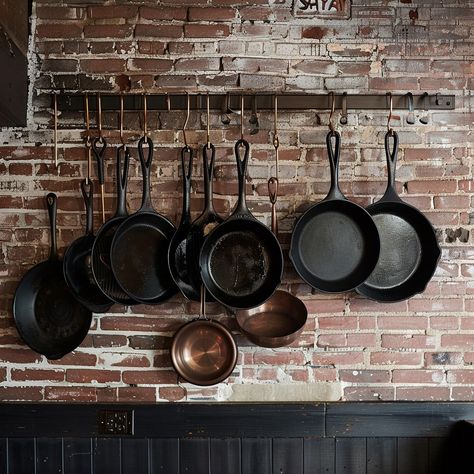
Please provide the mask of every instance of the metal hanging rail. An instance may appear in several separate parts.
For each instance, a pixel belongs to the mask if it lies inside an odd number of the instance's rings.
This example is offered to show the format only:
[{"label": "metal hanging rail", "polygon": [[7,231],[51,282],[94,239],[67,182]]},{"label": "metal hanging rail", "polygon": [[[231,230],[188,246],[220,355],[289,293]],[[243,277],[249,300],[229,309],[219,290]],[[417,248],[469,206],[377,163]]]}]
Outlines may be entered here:
[{"label": "metal hanging rail", "polygon": [[[229,94],[209,94],[209,109],[227,112],[239,111],[240,95],[244,95],[245,109],[251,108],[252,102],[256,98],[259,110],[273,110],[273,99],[275,95],[262,93],[252,94],[244,94],[233,93]],[[283,93],[277,94],[279,110],[323,110],[331,108],[331,97],[327,94],[302,94]],[[346,108],[350,110],[387,110],[389,102],[386,94],[335,94],[335,107],[341,110],[345,96]],[[187,94],[171,94],[146,94],[148,110],[168,111],[187,110]],[[418,110],[455,110],[455,95],[431,94],[425,93],[413,96],[413,109]],[[85,94],[61,94],[57,95],[58,108],[62,111],[84,111]],[[115,111],[120,110],[120,94],[101,94],[102,111]],[[130,111],[143,109],[143,94],[123,94],[124,109]],[[191,110],[206,110],[207,94],[189,94]],[[392,94],[393,109],[408,110],[409,104],[409,93],[405,94]],[[89,94],[90,106],[93,110],[97,108],[97,94]]]}]

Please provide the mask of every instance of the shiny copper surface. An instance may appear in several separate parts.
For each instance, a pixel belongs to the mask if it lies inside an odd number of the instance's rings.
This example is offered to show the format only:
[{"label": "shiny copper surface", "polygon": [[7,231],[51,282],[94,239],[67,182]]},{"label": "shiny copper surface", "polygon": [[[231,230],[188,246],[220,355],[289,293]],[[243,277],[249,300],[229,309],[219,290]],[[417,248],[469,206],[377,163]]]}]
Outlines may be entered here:
[{"label": "shiny copper surface", "polygon": [[247,310],[240,310],[236,312],[236,320],[242,331],[248,338],[251,341],[259,346],[273,348],[286,346],[294,342],[302,331],[307,319],[307,308],[301,300],[286,291],[278,290],[263,304],[255,308]]},{"label": "shiny copper surface", "polygon": [[226,379],[234,370],[237,360],[238,353],[235,341],[230,331],[219,322],[199,319],[188,323],[181,327],[174,337],[171,349],[171,357],[174,368],[181,377],[192,384],[204,386],[214,385]]}]

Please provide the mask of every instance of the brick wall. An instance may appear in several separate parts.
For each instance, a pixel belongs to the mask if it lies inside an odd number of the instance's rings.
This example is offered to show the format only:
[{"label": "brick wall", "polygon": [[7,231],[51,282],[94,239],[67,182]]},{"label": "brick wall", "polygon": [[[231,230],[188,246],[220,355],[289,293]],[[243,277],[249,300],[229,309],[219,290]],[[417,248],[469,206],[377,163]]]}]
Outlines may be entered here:
[{"label": "brick wall", "polygon": [[[78,2],[37,0],[34,4],[33,31],[35,35],[29,55],[32,86],[28,129],[0,131],[0,234],[1,238],[0,283],[0,400],[146,401],[165,400],[227,400],[239,395],[247,399],[288,398],[363,400],[470,400],[474,394],[474,249],[472,231],[473,63],[474,1],[437,2],[429,0],[373,1],[353,0],[352,19],[327,21],[293,18],[289,1],[183,0],[142,1]],[[48,190],[59,193],[59,244],[64,247],[83,232],[84,215],[78,184],[86,171],[82,117],[72,113],[61,114],[60,164],[57,170],[52,166],[50,92],[57,89],[119,92],[129,86],[133,92],[251,90],[326,92],[442,92],[456,94],[456,111],[429,113],[429,125],[407,125],[403,120],[393,122],[401,141],[397,183],[404,199],[422,210],[436,227],[443,252],[437,273],[424,294],[396,304],[377,304],[353,294],[325,295],[314,293],[300,281],[288,263],[283,286],[303,298],[311,314],[304,333],[292,347],[274,350],[255,347],[237,334],[240,356],[236,371],[224,385],[204,389],[180,383],[170,367],[168,349],[174,330],[197,314],[198,306],[178,296],[161,306],[113,307],[111,313],[95,317],[89,336],[78,350],[58,361],[49,361],[29,350],[20,341],[12,321],[11,302],[18,281],[29,267],[47,257],[49,241],[43,199]],[[310,204],[325,196],[329,176],[324,147],[328,113],[305,112],[281,116],[281,197],[278,204],[282,242],[286,249],[295,218]],[[342,189],[353,199],[365,206],[381,194],[385,184],[385,165],[382,146],[386,116],[384,112],[358,111],[349,115],[349,125],[338,127],[342,134]],[[155,207],[176,222],[180,212],[179,149],[182,144],[182,113],[150,113],[149,127],[156,146],[153,194]],[[249,187],[251,210],[261,219],[270,222],[266,185],[273,163],[271,114],[260,113],[260,133],[248,136],[252,146]],[[236,117],[226,127],[213,115],[211,137],[218,150],[215,189],[217,210],[227,214],[235,201],[236,183],[231,146],[239,134]],[[205,140],[205,113],[193,113],[188,138],[195,148]],[[130,210],[138,208],[141,183],[134,163],[129,190]],[[202,207],[201,166],[196,164],[192,200],[195,216]],[[110,144],[117,144],[117,113],[107,113],[104,118]],[[139,115],[127,112],[127,134],[132,144],[140,132]],[[208,307],[209,314],[236,329],[232,316],[215,304]],[[107,182],[107,209],[113,208],[113,182]],[[113,175],[114,152],[108,152],[107,176]]]}]

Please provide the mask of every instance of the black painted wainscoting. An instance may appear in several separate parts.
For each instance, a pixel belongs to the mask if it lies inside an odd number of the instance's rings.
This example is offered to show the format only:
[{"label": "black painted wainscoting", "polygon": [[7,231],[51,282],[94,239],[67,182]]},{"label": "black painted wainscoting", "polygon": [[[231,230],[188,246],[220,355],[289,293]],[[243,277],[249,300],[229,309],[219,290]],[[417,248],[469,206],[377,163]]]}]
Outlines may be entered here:
[{"label": "black painted wainscoting", "polygon": [[[474,473],[474,430],[469,420],[474,420],[474,403],[378,403],[266,404],[175,404],[141,405],[0,404],[0,474],[322,474],[434,474]],[[129,435],[103,434],[108,430],[133,430]]]}]

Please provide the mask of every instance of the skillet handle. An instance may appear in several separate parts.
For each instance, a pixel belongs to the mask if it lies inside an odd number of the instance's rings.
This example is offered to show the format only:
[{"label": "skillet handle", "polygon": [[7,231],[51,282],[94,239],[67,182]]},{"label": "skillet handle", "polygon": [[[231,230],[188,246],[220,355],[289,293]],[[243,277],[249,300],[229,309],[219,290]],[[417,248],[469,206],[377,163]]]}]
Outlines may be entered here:
[{"label": "skillet handle", "polygon": [[[209,143],[208,145],[204,145],[202,152],[203,154],[203,163],[204,183],[205,205],[205,209],[209,210],[213,210],[212,196],[213,174],[215,158],[215,148],[213,144]],[[209,150],[211,155],[209,160]]]},{"label": "skillet handle", "polygon": [[128,176],[130,157],[130,152],[128,148],[124,144],[117,149],[116,173],[117,191],[117,197],[118,199],[116,212],[115,217],[124,217],[128,215],[126,207],[126,195]]},{"label": "skillet handle", "polygon": [[86,210],[86,235],[93,235],[93,185],[92,180],[87,181],[85,178],[81,183],[81,188]]},{"label": "skillet handle", "polygon": [[[401,201],[396,191],[395,183],[396,173],[396,168],[398,153],[399,142],[399,138],[398,134],[394,131],[390,132],[387,132],[385,136],[385,149],[387,165],[388,182],[386,190],[383,196],[379,201]],[[393,146],[391,146],[390,142],[390,138],[393,138]]]},{"label": "skillet handle", "polygon": [[[192,176],[193,156],[193,150],[187,145],[182,148],[181,153],[181,159],[183,178],[183,206],[182,213],[181,222],[190,222],[190,202],[191,180]],[[187,167],[186,165],[187,159],[188,160]]]},{"label": "skillet handle", "polygon": [[97,164],[97,169],[99,184],[103,186],[105,182],[104,161],[104,157],[107,146],[106,140],[102,137],[95,137],[92,142],[92,148]]},{"label": "skillet handle", "polygon": [[[236,143],[234,148],[236,157],[238,176],[238,183],[239,187],[238,198],[236,209],[233,214],[237,216],[240,215],[248,216],[249,212],[246,202],[246,173],[249,156],[250,145],[246,140],[240,138]],[[242,151],[244,152],[242,159]]]},{"label": "skillet handle", "polygon": [[46,200],[49,217],[51,242],[50,253],[49,260],[58,260],[57,245],[56,225],[57,205],[57,197],[55,193],[50,193],[46,196]]},{"label": "skillet handle", "polygon": [[[143,193],[142,204],[140,210],[149,211],[153,210],[151,198],[150,185],[150,179],[151,169],[153,158],[153,143],[151,138],[143,136],[140,139],[138,143],[138,152],[142,170],[143,180]],[[148,146],[148,155],[146,161],[144,154],[144,146],[146,143]]]},{"label": "skillet handle", "polygon": [[[341,141],[339,132],[335,131],[330,131],[327,135],[326,139],[327,149],[330,167],[331,179],[331,183],[329,192],[325,200],[342,199],[346,199],[339,187],[339,172],[340,150],[340,143]],[[333,145],[333,137],[334,139],[334,148]]]},{"label": "skillet handle", "polygon": [[278,187],[279,185],[278,178],[272,176],[268,181],[268,190],[270,202],[272,206],[271,213],[271,228],[276,237],[278,236],[278,223],[276,211],[276,204],[278,196]]}]

